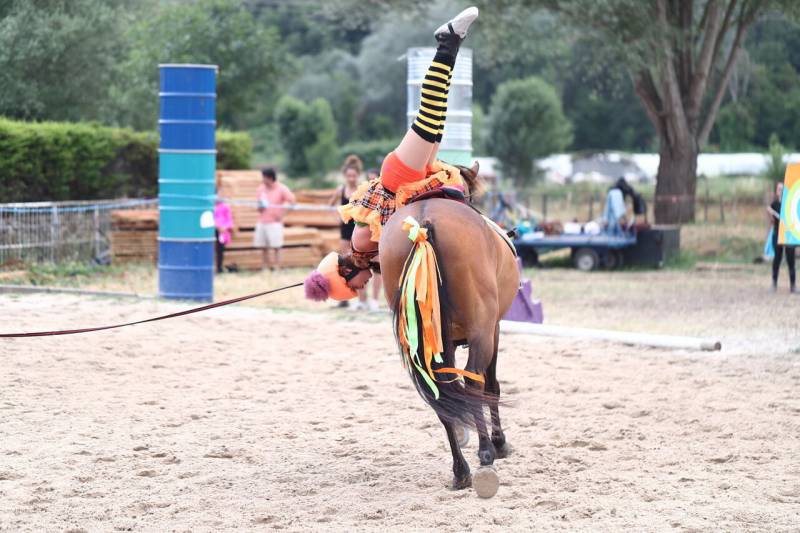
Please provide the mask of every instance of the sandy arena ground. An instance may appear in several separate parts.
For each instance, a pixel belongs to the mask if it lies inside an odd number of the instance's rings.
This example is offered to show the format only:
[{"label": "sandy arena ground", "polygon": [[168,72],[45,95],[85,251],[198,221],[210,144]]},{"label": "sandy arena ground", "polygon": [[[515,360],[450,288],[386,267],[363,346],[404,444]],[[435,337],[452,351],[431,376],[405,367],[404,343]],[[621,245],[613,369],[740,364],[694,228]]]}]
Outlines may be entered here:
[{"label": "sandy arena ground", "polygon": [[[415,394],[392,343],[388,315],[372,315],[356,323],[353,314],[233,307],[169,321],[80,336],[0,340],[0,531],[151,531],[290,530],[390,531],[671,530],[797,531],[800,520],[800,361],[796,346],[796,317],[778,322],[752,314],[768,312],[780,297],[781,306],[799,304],[788,296],[763,296],[763,279],[744,283],[705,314],[699,306],[681,303],[672,327],[652,328],[695,334],[722,320],[733,349],[707,354],[542,338],[503,337],[499,367],[502,390],[515,404],[501,413],[513,454],[497,463],[502,485],[493,500],[479,500],[472,490],[450,492],[451,460],[441,425]],[[3,331],[99,324],[141,318],[183,308],[173,303],[50,295],[0,295]],[[717,274],[686,288],[655,275],[631,273],[627,283],[660,292],[663,304],[712,292]],[[630,312],[632,330],[665,309],[636,306],[648,293],[633,297],[632,311],[597,295],[598,324]],[[565,289],[560,305],[550,284],[545,311],[554,323],[569,323],[582,291]],[[552,282],[577,279],[570,270],[542,275]],[[477,466],[475,435],[465,451],[474,471]],[[754,307],[736,307],[741,298],[754,298]],[[775,327],[759,333],[753,324]]]}]

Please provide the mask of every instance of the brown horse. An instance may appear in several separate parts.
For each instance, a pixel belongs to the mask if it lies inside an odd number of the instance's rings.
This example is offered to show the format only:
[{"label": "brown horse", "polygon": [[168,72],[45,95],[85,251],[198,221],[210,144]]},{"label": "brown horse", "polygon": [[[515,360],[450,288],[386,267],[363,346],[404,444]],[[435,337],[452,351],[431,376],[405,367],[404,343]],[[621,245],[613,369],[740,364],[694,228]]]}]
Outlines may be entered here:
[{"label": "brown horse", "polygon": [[[479,457],[481,465],[491,465],[495,459],[505,457],[509,450],[500,423],[498,404],[500,390],[496,374],[500,319],[510,306],[519,288],[519,274],[512,249],[496,231],[489,227],[481,215],[468,205],[448,199],[431,198],[406,205],[395,212],[383,229],[380,241],[380,264],[387,300],[392,306],[396,322],[401,305],[398,287],[408,266],[407,260],[414,246],[403,226],[403,220],[412,215],[427,230],[428,241],[433,246],[440,272],[439,298],[441,302],[441,326],[444,351],[442,363],[434,364],[434,368],[454,368],[456,346],[468,344],[468,359],[465,370],[483,377],[485,383],[465,377],[463,381],[453,374],[441,374],[437,381],[439,397],[435,398],[418,373],[410,372],[416,387],[425,401],[431,405],[445,428],[453,456],[454,489],[470,487],[472,481],[469,466],[462,454],[456,432],[457,423],[475,427],[479,436]],[[461,167],[462,176],[468,184],[474,185],[477,168],[468,169]],[[483,408],[488,405],[491,415],[491,435],[487,430]]]}]

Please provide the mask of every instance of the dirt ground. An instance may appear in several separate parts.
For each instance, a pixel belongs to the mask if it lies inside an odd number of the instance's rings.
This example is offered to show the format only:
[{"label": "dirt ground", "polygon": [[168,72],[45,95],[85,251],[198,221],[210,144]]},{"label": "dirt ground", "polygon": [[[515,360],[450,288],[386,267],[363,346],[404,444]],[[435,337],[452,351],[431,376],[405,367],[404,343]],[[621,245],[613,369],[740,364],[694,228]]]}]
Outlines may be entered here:
[{"label": "dirt ground", "polygon": [[[503,336],[499,366],[503,394],[514,404],[501,412],[513,454],[497,463],[502,486],[493,500],[480,500],[472,490],[450,492],[451,460],[441,425],[415,394],[394,347],[387,314],[357,315],[325,308],[293,310],[287,294],[279,309],[237,306],[164,322],[73,337],[0,340],[0,531],[151,531],[290,530],[392,531],[667,530],[796,531],[800,520],[800,344],[797,325],[800,297],[769,293],[765,268],[581,274],[561,269],[535,272],[534,291],[544,300],[547,323],[720,337],[724,351],[707,354],[558,339]],[[54,295],[0,295],[3,331],[92,325],[141,318],[185,308],[177,303]],[[474,470],[478,465],[475,435],[464,452]],[[280,280],[253,277],[246,284],[251,288]]]}]

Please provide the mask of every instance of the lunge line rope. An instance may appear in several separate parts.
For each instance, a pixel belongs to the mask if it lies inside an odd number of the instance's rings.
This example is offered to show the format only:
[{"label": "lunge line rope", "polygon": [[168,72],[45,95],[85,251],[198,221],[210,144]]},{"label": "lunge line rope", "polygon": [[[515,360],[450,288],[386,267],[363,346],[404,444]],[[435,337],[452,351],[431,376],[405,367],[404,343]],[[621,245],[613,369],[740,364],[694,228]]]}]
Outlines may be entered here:
[{"label": "lunge line rope", "polygon": [[120,328],[140,324],[168,319],[187,315],[240,302],[292,288],[303,286],[302,282],[283,287],[239,297],[194,308],[187,310],[151,318],[125,323],[113,325],[66,330],[43,331],[22,333],[0,333],[0,338],[11,338],[34,337],[68,335]]}]

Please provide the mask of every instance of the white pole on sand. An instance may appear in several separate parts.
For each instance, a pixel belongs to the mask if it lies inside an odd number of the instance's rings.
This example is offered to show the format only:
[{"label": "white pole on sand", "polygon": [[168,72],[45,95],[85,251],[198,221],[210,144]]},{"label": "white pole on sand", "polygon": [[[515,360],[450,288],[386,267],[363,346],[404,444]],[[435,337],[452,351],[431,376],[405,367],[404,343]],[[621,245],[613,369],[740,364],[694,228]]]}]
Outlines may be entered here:
[{"label": "white pole on sand", "polygon": [[582,338],[656,347],[673,348],[708,351],[721,351],[721,342],[717,340],[683,336],[660,335],[630,332],[571,327],[557,326],[500,320],[500,329],[501,333],[536,335],[569,338]]}]

